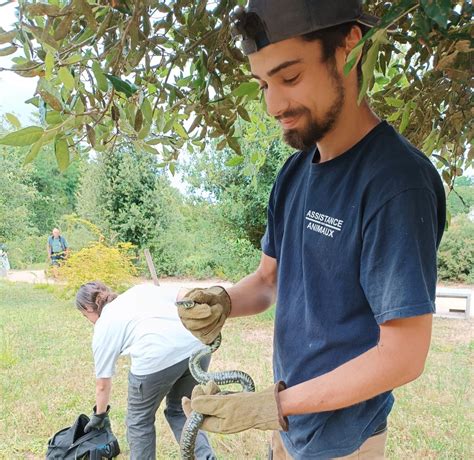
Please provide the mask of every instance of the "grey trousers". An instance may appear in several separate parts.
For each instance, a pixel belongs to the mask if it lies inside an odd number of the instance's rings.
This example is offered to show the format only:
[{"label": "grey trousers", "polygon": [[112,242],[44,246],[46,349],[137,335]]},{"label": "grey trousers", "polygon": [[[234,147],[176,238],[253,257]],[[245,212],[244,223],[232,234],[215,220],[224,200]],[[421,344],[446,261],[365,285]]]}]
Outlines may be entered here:
[{"label": "grey trousers", "polygon": [[[186,418],[181,405],[182,396],[190,397],[192,390],[197,383],[190,373],[188,365],[188,358],[168,368],[149,375],[139,376],[129,373],[128,398],[128,405],[126,421],[127,429],[127,438],[130,448],[130,460],[155,460],[156,456],[155,414],[162,400],[166,397],[166,403],[165,416],[178,443]],[[198,460],[217,460],[205,434],[200,431],[197,437],[194,457]],[[201,361],[202,368],[207,370],[210,362],[210,357]]]}]

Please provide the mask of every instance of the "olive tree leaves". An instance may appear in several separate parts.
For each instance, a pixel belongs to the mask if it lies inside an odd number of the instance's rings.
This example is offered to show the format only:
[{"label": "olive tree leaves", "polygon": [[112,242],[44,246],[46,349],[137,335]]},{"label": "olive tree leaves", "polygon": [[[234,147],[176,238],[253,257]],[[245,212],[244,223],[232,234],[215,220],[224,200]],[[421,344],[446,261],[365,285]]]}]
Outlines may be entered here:
[{"label": "olive tree leaves", "polygon": [[[448,0],[401,0],[392,4],[388,9],[379,2],[367,3],[372,12],[382,17],[380,24],[368,32],[348,57],[344,71],[346,75],[353,69],[363,50],[362,81],[359,97],[359,104],[369,92],[373,103],[378,112],[397,125],[399,130],[428,155],[432,155],[435,162],[442,171],[443,179],[451,190],[456,177],[462,175],[466,169],[473,166],[474,158],[472,143],[474,132],[471,121],[472,115],[472,53],[474,49],[470,33],[472,21],[473,6],[471,2]],[[392,27],[397,28],[390,33]]]},{"label": "olive tree leaves", "polygon": [[[240,130],[252,119],[251,103],[260,97],[257,84],[251,81],[247,60],[230,38],[230,13],[235,6],[244,4],[245,0],[169,0],[165,1],[153,0],[50,0],[40,2],[20,1],[18,20],[12,30],[0,30],[0,55],[14,55],[10,69],[22,76],[39,78],[36,94],[28,101],[39,108],[41,124],[25,135],[20,127],[12,124],[18,131],[6,135],[0,142],[20,142],[31,146],[27,161],[31,161],[45,143],[54,142],[56,154],[63,168],[78,148],[93,148],[98,151],[110,149],[122,141],[132,142],[136,147],[160,155],[163,164],[175,164],[181,151],[193,152],[202,149],[208,140],[216,139],[218,148],[231,147],[236,153],[230,163],[241,164]],[[472,15],[472,2],[452,0],[399,0],[391,3],[375,0],[365,3],[370,12],[382,17],[380,24],[368,33],[348,57],[344,72],[351,72],[361,56],[363,73],[359,103],[370,93],[377,112],[395,124],[417,145],[443,159],[439,164],[450,185],[454,178],[473,163],[473,154],[469,147],[472,137],[471,117],[472,41],[470,34]]]},{"label": "olive tree leaves", "polygon": [[[21,1],[19,19],[13,31],[0,31],[0,43],[22,51],[13,58],[12,70],[25,77],[39,77],[36,94],[30,101],[38,107],[44,135],[43,144],[54,141],[55,151],[64,152],[66,146],[72,152],[78,148],[90,146],[99,151],[111,148],[119,141],[133,142],[137,147],[160,155],[164,162],[175,162],[183,148],[189,151],[202,148],[207,137],[221,137],[240,152],[234,124],[239,117],[249,117],[241,104],[257,94],[244,92],[234,94],[233,90],[248,79],[248,71],[237,64],[246,60],[229,39],[229,12],[240,2],[223,0],[218,2],[180,0],[168,2],[141,0],[137,2],[76,0],[65,2],[52,0],[41,4]],[[29,162],[39,150],[37,139],[26,158]],[[0,53],[8,53],[13,50],[0,48]]]}]

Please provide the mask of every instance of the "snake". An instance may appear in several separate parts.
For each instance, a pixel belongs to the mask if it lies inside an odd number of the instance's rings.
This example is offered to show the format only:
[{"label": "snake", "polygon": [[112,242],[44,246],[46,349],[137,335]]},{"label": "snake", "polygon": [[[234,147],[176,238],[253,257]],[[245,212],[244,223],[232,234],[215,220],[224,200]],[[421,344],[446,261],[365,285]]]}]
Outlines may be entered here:
[{"label": "snake", "polygon": [[[219,385],[240,384],[245,392],[255,392],[255,385],[253,379],[246,373],[242,371],[236,370],[216,372],[206,372],[200,365],[202,358],[209,356],[217,350],[221,346],[222,337],[220,332],[216,339],[210,344],[193,353],[189,359],[189,368],[190,372],[194,378],[199,384],[204,385],[211,380]],[[194,460],[195,443],[199,430],[203,423],[205,415],[193,410],[184,425],[180,440],[180,451],[182,460]],[[194,307],[195,302],[189,300],[177,301],[175,305],[189,309]]]}]

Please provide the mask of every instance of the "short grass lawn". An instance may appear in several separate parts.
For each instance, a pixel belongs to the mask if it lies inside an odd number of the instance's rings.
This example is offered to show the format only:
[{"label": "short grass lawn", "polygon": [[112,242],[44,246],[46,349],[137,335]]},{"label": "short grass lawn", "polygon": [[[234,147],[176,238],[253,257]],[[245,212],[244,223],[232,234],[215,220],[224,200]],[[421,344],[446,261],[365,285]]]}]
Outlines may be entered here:
[{"label": "short grass lawn", "polygon": [[[47,290],[38,286],[0,282],[0,459],[44,459],[48,438],[58,430],[71,424],[79,413],[89,413],[94,403],[95,387],[91,349],[92,325],[83,318],[70,301],[59,300]],[[389,459],[473,459],[472,445],[473,423],[472,390],[472,321],[435,319],[433,341],[424,376],[396,392],[397,402],[391,416],[387,452]],[[225,330],[223,345],[216,354],[211,365],[214,370],[242,369],[252,374],[260,390],[271,384],[272,315],[266,312],[263,316],[230,321]],[[250,431],[235,435],[211,435],[212,444],[220,459],[266,459],[269,433]],[[113,384],[111,419],[114,432],[118,436],[123,454],[120,458],[128,458],[128,448],[125,437],[125,425],[128,360],[121,358]],[[161,408],[157,416],[157,441],[158,459],[179,459],[178,447],[164,418]]]}]

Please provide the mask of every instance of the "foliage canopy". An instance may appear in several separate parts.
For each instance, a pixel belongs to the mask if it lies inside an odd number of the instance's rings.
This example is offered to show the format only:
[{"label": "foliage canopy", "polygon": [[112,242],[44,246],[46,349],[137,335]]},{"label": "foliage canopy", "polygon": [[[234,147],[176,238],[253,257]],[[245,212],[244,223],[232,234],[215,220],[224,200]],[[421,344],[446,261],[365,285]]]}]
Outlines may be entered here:
[{"label": "foliage canopy", "polygon": [[[45,144],[52,143],[59,166],[65,170],[76,148],[87,143],[97,151],[107,150],[122,140],[134,143],[137,149],[158,154],[173,173],[180,151],[202,150],[208,138],[221,138],[220,147],[227,145],[241,155],[238,124],[251,120],[247,105],[258,97],[257,83],[250,82],[247,61],[230,37],[230,14],[235,6],[243,4],[245,0],[166,0],[50,0],[40,3],[22,0],[19,4],[18,20],[12,30],[0,30],[0,55],[14,55],[11,70],[24,77],[38,77],[37,94],[28,101],[39,108],[41,125],[22,128],[13,113],[6,116],[17,131],[1,138],[2,144],[31,146],[26,161],[31,161]],[[376,110],[394,124],[428,154],[434,154],[443,170],[444,181],[450,186],[473,161],[471,117],[472,3],[464,0],[401,0],[391,3],[375,0],[365,5],[369,11],[383,17],[380,25],[369,32],[347,60],[346,71],[350,71],[365,44],[362,93],[371,92]],[[391,24],[396,24],[398,31],[387,36],[386,31]]]}]

